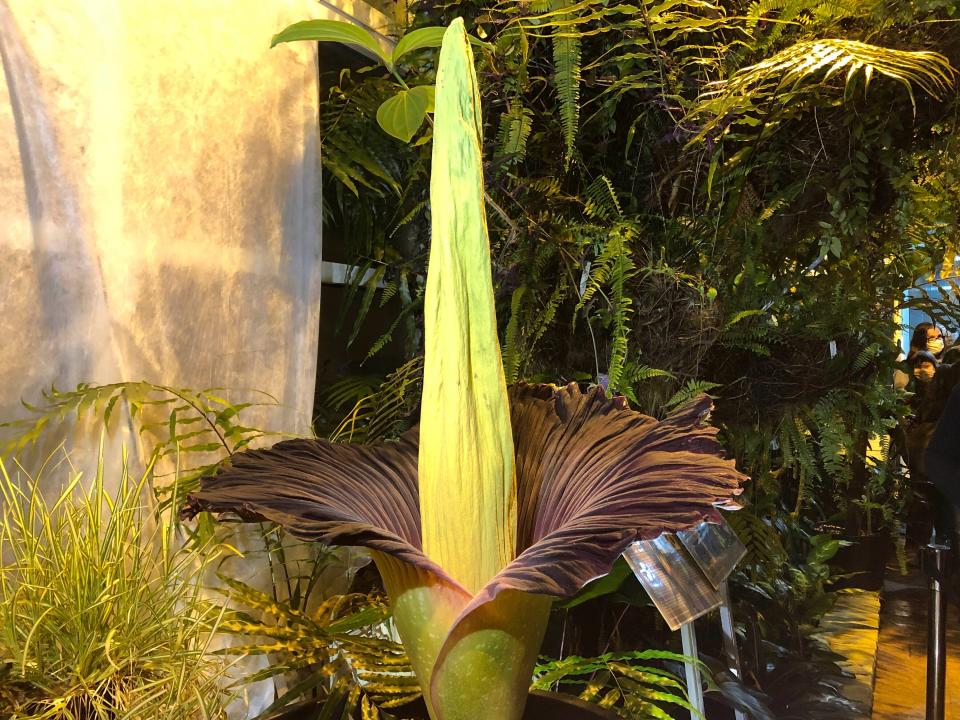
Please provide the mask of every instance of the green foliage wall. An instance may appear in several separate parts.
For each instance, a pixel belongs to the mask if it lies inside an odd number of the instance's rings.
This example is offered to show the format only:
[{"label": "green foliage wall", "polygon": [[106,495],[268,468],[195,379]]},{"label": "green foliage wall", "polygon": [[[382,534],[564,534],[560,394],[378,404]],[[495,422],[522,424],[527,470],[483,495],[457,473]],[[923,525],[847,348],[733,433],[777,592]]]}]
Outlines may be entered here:
[{"label": "green foliage wall", "polygon": [[[816,504],[821,515],[861,505],[885,469],[866,460],[866,441],[889,430],[903,406],[887,386],[896,355],[894,305],[957,245],[956,72],[960,50],[953,3],[675,1],[627,3],[537,1],[523,4],[423,3],[412,6],[413,27],[442,24],[464,15],[487,45],[477,51],[486,127],[487,190],[505,365],[511,379],[604,382],[656,414],[698,389],[712,391],[733,452],[756,479],[754,494],[777,494],[779,507],[795,513]],[[419,355],[418,317],[428,238],[427,174],[431,127],[426,123],[408,144],[388,137],[375,122],[376,107],[399,88],[395,79],[373,71],[331,77],[323,113],[324,161],[335,178],[325,189],[327,222],[355,241],[356,261],[377,278],[357,287],[346,315],[360,324],[372,304],[401,295],[402,309],[389,333],[369,349],[375,354],[395,332],[404,338],[409,359]],[[409,86],[433,83],[434,50],[406,54],[395,69]],[[940,318],[955,315],[955,308],[918,300]]]}]

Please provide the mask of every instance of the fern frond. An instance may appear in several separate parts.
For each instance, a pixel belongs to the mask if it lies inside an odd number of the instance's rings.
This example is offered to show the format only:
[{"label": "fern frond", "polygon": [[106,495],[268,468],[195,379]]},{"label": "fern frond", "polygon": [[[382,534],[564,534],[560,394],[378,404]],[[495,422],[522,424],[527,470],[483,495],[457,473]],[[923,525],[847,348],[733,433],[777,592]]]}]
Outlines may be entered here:
[{"label": "fern frond", "polygon": [[496,156],[503,159],[504,164],[514,164],[522,161],[526,152],[526,145],[532,129],[533,112],[518,101],[510,104],[507,111],[501,116],[496,145]]},{"label": "fern frond", "polygon": [[[581,56],[581,39],[576,33],[566,33],[562,27],[555,27],[552,39],[554,66],[554,85],[557,92],[560,106],[560,119],[566,148],[565,155],[565,165],[569,165],[573,152],[579,125],[580,110]],[[567,7],[572,4],[567,0],[556,0],[552,4],[555,9]]]},{"label": "fern frond", "polygon": [[604,175],[599,175],[584,191],[584,212],[589,217],[601,220],[622,217],[622,210],[615,190],[611,181]]},{"label": "fern frond", "polygon": [[629,319],[632,313],[632,298],[627,295],[625,287],[627,280],[634,274],[635,266],[630,256],[630,251],[627,242],[628,232],[617,232],[618,239],[616,243],[618,251],[616,261],[611,276],[611,302],[613,306],[612,340],[608,370],[608,387],[614,391],[621,387],[621,377],[628,350],[629,326]]},{"label": "fern frond", "polygon": [[528,356],[533,352],[541,338],[554,321],[558,309],[567,296],[568,286],[564,284],[557,284],[543,308],[536,314],[533,326],[530,332],[527,347]]},{"label": "fern frond", "polygon": [[718,383],[696,379],[691,379],[667,400],[663,407],[667,409],[678,407],[701,395],[709,394],[709,392],[722,386]]},{"label": "fern frond", "polygon": [[529,290],[526,286],[521,286],[514,291],[511,300],[511,312],[505,334],[503,353],[503,365],[507,385],[516,382],[519,372],[520,365],[523,354],[522,345],[522,316],[524,312],[523,301]]},{"label": "fern frond", "polygon": [[385,282],[381,288],[381,293],[379,302],[379,306],[382,308],[391,300],[395,297],[400,287],[400,276],[398,275]]},{"label": "fern frond", "polygon": [[422,356],[409,361],[387,376],[376,392],[358,401],[351,411],[330,435],[330,440],[334,442],[350,442],[363,444],[397,436],[406,430],[406,420],[415,408],[417,399],[415,391],[422,378]]},{"label": "fern frond", "polygon": [[408,211],[400,221],[398,221],[390,233],[390,238],[394,237],[401,228],[408,224],[427,207],[427,201],[421,201]]},{"label": "fern frond", "polygon": [[561,190],[559,180],[553,176],[535,179],[527,183],[527,188],[541,195],[548,197],[553,197],[559,195]]},{"label": "fern frond", "polygon": [[724,514],[725,518],[747,550],[745,565],[761,569],[764,576],[769,576],[776,572],[787,559],[788,555],[782,544],[779,533],[762,519],[747,509]]}]

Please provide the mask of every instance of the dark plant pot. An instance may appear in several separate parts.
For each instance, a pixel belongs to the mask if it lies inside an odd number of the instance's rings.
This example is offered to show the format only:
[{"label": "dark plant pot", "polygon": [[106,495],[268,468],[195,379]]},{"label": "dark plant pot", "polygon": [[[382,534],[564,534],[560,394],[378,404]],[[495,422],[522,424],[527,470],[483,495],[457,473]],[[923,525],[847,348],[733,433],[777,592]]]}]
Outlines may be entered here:
[{"label": "dark plant pot", "polygon": [[868,590],[880,590],[883,585],[887,561],[891,545],[891,537],[887,531],[861,536],[846,536],[839,538],[852,544],[840,548],[831,562],[836,574],[845,576],[833,580],[830,585],[830,589],[856,588]]},{"label": "dark plant pot", "polygon": [[[563,694],[535,691],[530,693],[522,720],[619,720],[619,716],[614,712]],[[320,707],[314,703],[302,703],[271,716],[270,720],[315,720]],[[406,720],[429,720],[424,702],[420,699],[412,703],[389,711]]]}]

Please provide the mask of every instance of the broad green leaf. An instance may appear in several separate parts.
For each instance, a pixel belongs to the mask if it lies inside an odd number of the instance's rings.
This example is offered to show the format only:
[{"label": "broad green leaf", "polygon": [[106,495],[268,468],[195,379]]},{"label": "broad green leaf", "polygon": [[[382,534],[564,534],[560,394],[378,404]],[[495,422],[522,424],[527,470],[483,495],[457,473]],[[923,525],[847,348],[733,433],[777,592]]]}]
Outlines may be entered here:
[{"label": "broad green leaf", "polygon": [[566,608],[572,608],[592,599],[616,592],[624,582],[633,572],[622,556],[615,563],[608,574],[591,582],[572,598],[560,606]]},{"label": "broad green leaf", "polygon": [[[398,62],[400,58],[409,53],[420,49],[440,47],[446,28],[442,27],[428,27],[415,30],[403,36],[395,47],[392,58],[393,63]],[[493,45],[468,35],[468,41],[477,46],[492,50]]]},{"label": "broad green leaf", "polygon": [[433,86],[420,86],[407,90],[402,90],[381,104],[376,115],[378,123],[385,132],[405,142],[409,142],[423,123],[433,95]]},{"label": "broad green leaf", "polygon": [[340,21],[321,19],[296,22],[273,36],[271,43],[271,48],[281,43],[300,41],[337,42],[352,45],[371,52],[386,65],[390,65],[389,57],[374,38],[364,29],[354,24]]},{"label": "broad green leaf", "polygon": [[427,98],[427,107],[426,112],[431,114],[435,112],[435,103],[436,89],[434,85],[427,85],[423,86],[418,86],[412,90],[423,93]]},{"label": "broad green leaf", "polygon": [[409,53],[425,48],[440,48],[446,28],[442,27],[426,27],[409,32],[400,39],[395,48],[393,54],[392,59],[394,63],[398,62],[400,58]]},{"label": "broad green leaf", "polygon": [[461,18],[455,20],[446,31],[438,65],[431,184],[432,237],[425,301],[425,351],[419,459],[420,504],[424,553],[474,594],[515,557],[517,525],[517,506],[513,438],[496,322],[484,197],[481,139],[481,109],[473,58]]}]

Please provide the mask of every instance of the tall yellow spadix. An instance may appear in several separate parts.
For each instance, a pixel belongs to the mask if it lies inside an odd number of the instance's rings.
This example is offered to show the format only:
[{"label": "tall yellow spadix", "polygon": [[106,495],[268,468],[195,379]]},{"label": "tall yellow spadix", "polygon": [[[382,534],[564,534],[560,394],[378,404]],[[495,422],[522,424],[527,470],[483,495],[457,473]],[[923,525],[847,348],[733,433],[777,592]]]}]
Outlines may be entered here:
[{"label": "tall yellow spadix", "polygon": [[425,357],[419,456],[419,483],[424,552],[470,591],[476,592],[515,556],[517,520],[514,457],[508,401],[497,333],[483,190],[480,102],[472,54],[461,19],[455,19],[446,31],[440,55],[435,104],[431,191],[432,235],[425,303]]}]

